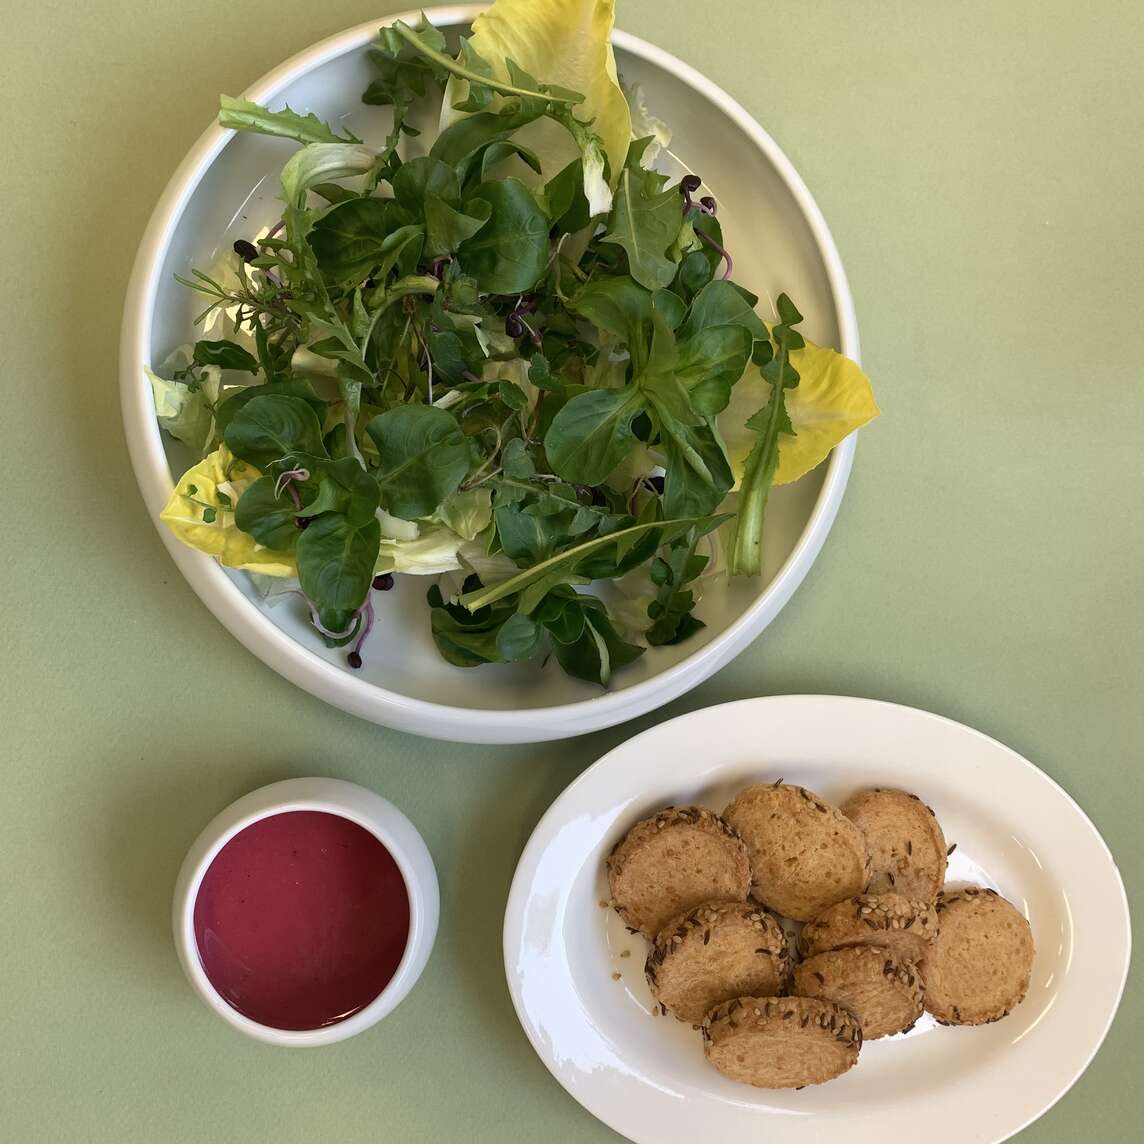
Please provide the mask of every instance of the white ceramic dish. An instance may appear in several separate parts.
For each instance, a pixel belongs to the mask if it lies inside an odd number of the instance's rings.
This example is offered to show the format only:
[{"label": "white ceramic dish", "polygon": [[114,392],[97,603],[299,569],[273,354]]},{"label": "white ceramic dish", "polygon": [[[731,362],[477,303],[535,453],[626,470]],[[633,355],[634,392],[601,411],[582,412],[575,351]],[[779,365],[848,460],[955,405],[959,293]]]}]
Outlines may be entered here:
[{"label": "white ceramic dish", "polygon": [[[274,783],[247,794],[223,810],[204,829],[190,849],[177,877],[172,918],[176,950],[187,978],[202,1000],[219,1016],[240,1031],[259,1040],[285,1047],[311,1047],[340,1041],[364,1031],[390,1013],[412,989],[426,965],[434,945],[439,919],[439,888],[432,857],[419,832],[400,810],[371,790],[349,782],[326,778],[301,778]],[[201,963],[194,928],[194,907],[201,882],[215,857],[231,838],[260,819],[294,811],[319,811],[346,817],[377,837],[393,857],[404,879],[410,906],[409,935],[405,952],[391,980],[373,1001],[345,1020],[318,1029],[297,1031],[268,1027],[247,1017],[232,1007],[212,986]]]},{"label": "white ceramic dish", "polygon": [[[992,1144],[1014,1135],[1062,1096],[1090,1062],[1112,1022],[1124,985],[1131,951],[1128,908],[1119,872],[1094,826],[1068,794],[1030,763],[996,741],[959,724],[922,711],[854,698],[795,696],[749,700],[701,710],[653,728],[610,752],[569,786],[540,821],[522,856],[510,892],[503,937],[507,979],[517,1014],[534,1048],[562,1085],[593,1114],[633,1141],[764,1140],[776,1144],[845,1140],[847,1144],[924,1138],[932,1144]],[[865,1045],[856,1068],[833,1082],[799,1091],[757,1090],[728,1081],[704,1062],[699,1034],[671,1018],[656,1018],[642,971],[647,945],[598,904],[608,896],[603,859],[631,824],[666,804],[694,801],[720,810],[748,782],[783,777],[838,801],[863,786],[902,786],[932,803],[949,841],[957,843],[947,878],[992,886],[1027,913],[1038,951],[1029,994],[1007,1019],[987,1027],[942,1029],[925,1017],[910,1034]]]},{"label": "white ceramic dish", "polygon": [[[467,670],[445,664],[432,644],[424,598],[428,583],[406,576],[384,600],[363,670],[348,670],[342,653],[325,649],[295,601],[265,608],[244,575],[227,573],[213,560],[181,545],[162,527],[160,533],[179,569],[209,609],[245,646],[292,682],[346,711],[391,727],[446,739],[480,742],[540,741],[584,733],[646,713],[694,687],[745,648],[784,606],[818,555],[842,499],[855,448],[852,436],[814,473],[771,494],[764,575],[708,594],[697,611],[708,627],[678,647],[653,649],[624,671],[608,693],[565,675],[557,665],[499,665]],[[857,325],[842,263],[821,213],[792,165],[765,131],[729,96],[689,66],[641,40],[618,31],[613,39],[624,79],[641,82],[651,107],[674,128],[673,151],[702,176],[720,202],[720,217],[735,257],[736,278],[765,298],[788,290],[806,316],[806,335],[859,358]],[[213,263],[238,237],[248,237],[278,218],[277,174],[294,145],[286,141],[233,133],[211,126],[172,177],[143,236],[127,296],[121,343],[121,393],[127,440],[137,479],[153,520],[169,497],[173,480],[192,460],[160,436],[144,365],[161,361],[175,347],[192,339],[198,301],[172,277]],[[284,104],[348,126],[369,143],[381,143],[388,113],[359,103],[369,77],[364,47],[378,34],[373,20],[315,45],[267,75],[244,94],[276,108]],[[443,29],[468,25],[482,5],[433,8],[428,17]]]}]

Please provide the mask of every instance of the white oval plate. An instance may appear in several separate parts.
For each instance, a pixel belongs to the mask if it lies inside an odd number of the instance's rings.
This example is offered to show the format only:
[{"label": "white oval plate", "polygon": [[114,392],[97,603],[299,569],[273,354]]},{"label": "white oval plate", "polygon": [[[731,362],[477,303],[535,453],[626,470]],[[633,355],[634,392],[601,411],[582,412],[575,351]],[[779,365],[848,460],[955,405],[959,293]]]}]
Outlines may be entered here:
[{"label": "white oval plate", "polygon": [[[360,672],[347,668],[344,651],[325,649],[297,600],[266,606],[245,574],[225,571],[212,559],[183,545],[162,525],[159,533],[186,580],[220,621],[257,656],[295,684],[350,713],[398,729],[461,742],[527,742],[581,734],[639,716],[691,689],[743,650],[783,608],[817,557],[841,502],[856,447],[853,434],[819,468],[770,496],[762,577],[736,579],[705,595],[697,610],[707,627],[678,646],[653,648],[622,672],[608,692],[566,675],[557,664],[490,665],[467,670],[445,663],[432,643],[425,600],[427,580],[401,575],[394,591],[377,600],[380,614]],[[694,168],[717,198],[738,280],[767,300],[785,289],[802,309],[806,336],[859,359],[859,343],[853,303],[839,254],[814,199],[784,153],[740,105],[693,68],[638,38],[616,31],[613,42],[625,82],[640,82],[655,113],[674,126],[673,155],[663,164],[674,176]],[[294,146],[283,140],[226,131],[215,125],[208,128],[170,180],[141,242],[125,304],[121,343],[121,395],[127,443],[139,486],[155,523],[178,476],[195,458],[160,434],[145,368],[191,339],[201,302],[173,278],[214,264],[236,238],[249,238],[279,218],[278,173]],[[349,128],[371,145],[379,145],[387,130],[387,112],[360,102],[370,77],[366,49],[383,21],[373,20],[316,44],[268,74],[245,93],[246,98],[278,108],[285,104]],[[431,9],[428,18],[444,29],[464,27],[484,6],[468,4]],[[418,21],[416,10],[387,18]]]},{"label": "white oval plate", "polygon": [[[748,700],[697,711],[644,732],[603,757],[568,787],[538,824],[520,860],[509,896],[504,932],[506,975],[517,1014],[535,1050],[563,1086],[596,1117],[638,1144],[696,1140],[841,1141],[852,1144],[895,1139],[973,1144],[1006,1140],[1048,1109],[1078,1078],[1099,1047],[1113,1019],[1126,979],[1130,949],[1129,912],[1119,871],[1093,824],[1063,789],[1017,753],[978,732],[927,712],[857,698],[792,696]],[[833,1082],[796,1091],[760,1090],[732,1083],[705,1063],[698,1033],[669,1017],[655,1017],[642,972],[647,943],[599,905],[608,895],[603,859],[633,822],[669,803],[697,802],[720,811],[742,785],[783,777],[838,801],[864,786],[901,786],[931,803],[954,850],[947,879],[990,885],[1027,913],[1038,952],[1028,996],[1007,1020],[975,1028],[943,1028],[926,1017],[907,1035],[865,1045],[856,1068]]]}]

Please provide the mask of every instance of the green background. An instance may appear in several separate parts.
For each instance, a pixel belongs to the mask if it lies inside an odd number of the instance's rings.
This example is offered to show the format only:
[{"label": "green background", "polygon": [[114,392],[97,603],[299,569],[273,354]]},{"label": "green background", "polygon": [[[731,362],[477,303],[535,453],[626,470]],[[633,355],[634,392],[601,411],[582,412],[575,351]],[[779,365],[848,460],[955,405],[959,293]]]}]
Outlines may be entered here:
[{"label": "green background", "polygon": [[[298,691],[241,649],[184,585],[146,517],[129,469],[118,412],[117,343],[121,302],[138,237],[167,178],[214,112],[219,91],[235,93],[317,38],[408,5],[356,0],[45,1],[2,6],[4,244],[0,253],[4,651],[0,673],[0,1136],[11,1141],[602,1141],[613,1139],[552,1080],[519,1031],[503,982],[499,927],[510,876],[531,827],[558,792],[600,753],[649,722],[721,700],[779,692],[846,692],[923,706],[985,730],[1034,760],[1085,806],[1117,856],[1131,892],[1141,889],[1142,486],[1144,237],[1144,8],[1133,1],[976,3],[620,0],[618,22],[711,75],[762,121],[799,168],[830,221],[855,291],[865,358],[885,415],[862,435],[850,488],[828,545],[793,601],[753,648],[692,694],[639,724],[556,745],[479,748],[428,742],[356,721]],[[267,781],[304,774],[334,775],[371,785],[402,806],[423,832],[440,868],[444,912],[435,955],[418,988],[393,1016],[357,1039],[324,1050],[290,1053],[245,1040],[208,1012],[184,983],[169,940],[169,897],[182,854],[205,822],[233,798]],[[1144,994],[1136,982],[1100,1056],[1073,1090],[1022,1141],[1128,1140],[1140,1071],[1129,1033],[1144,1017]]]}]

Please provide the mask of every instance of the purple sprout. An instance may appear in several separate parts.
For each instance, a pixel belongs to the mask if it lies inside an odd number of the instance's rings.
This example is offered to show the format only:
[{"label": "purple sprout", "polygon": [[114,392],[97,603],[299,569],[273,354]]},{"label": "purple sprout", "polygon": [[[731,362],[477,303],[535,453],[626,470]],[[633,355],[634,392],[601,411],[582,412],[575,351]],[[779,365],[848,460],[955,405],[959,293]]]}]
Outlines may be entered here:
[{"label": "purple sprout", "polygon": [[733,262],[730,253],[719,243],[713,238],[697,228],[694,232],[702,242],[717,253],[725,262],[725,269],[721,279],[726,280],[731,278],[733,271]]},{"label": "purple sprout", "polygon": [[[362,649],[373,628],[376,617],[372,602],[368,594],[364,602],[352,615],[349,625],[342,631],[333,631],[322,624],[317,606],[300,588],[293,591],[304,601],[308,609],[312,625],[322,635],[333,640],[345,640],[356,636],[352,647],[346,657],[348,666],[356,671],[363,666]],[[394,577],[387,572],[374,577],[370,587],[380,591],[388,591],[394,587]]]},{"label": "purple sprout", "polygon": [[[714,218],[717,213],[717,202],[711,195],[704,196],[697,201],[691,197],[702,185],[701,179],[695,175],[687,175],[679,182],[679,190],[683,197],[683,211],[685,215],[694,210],[705,216]],[[725,263],[725,268],[722,277],[724,281],[730,279],[733,272],[733,261],[729,252],[715,239],[696,227],[695,232],[701,242],[716,252]]]},{"label": "purple sprout", "polygon": [[536,299],[522,295],[518,299],[514,308],[505,318],[505,330],[507,335],[515,339],[520,337],[527,331],[532,342],[537,348],[541,347],[542,339],[539,333],[526,321],[526,316],[534,311],[537,305]]},{"label": "purple sprout", "polygon": [[[274,491],[275,499],[279,499],[284,491],[290,496],[295,512],[301,511],[301,500],[294,486],[294,481],[308,481],[311,475],[308,469],[300,466],[283,472],[276,481]],[[309,523],[309,519],[298,517],[295,522],[298,528],[304,529]]]},{"label": "purple sprout", "polygon": [[361,650],[374,625],[375,613],[371,601],[367,593],[367,599],[355,615],[361,619],[360,631],[351,651],[347,655],[347,662],[350,667],[356,670],[361,668],[363,662]]}]

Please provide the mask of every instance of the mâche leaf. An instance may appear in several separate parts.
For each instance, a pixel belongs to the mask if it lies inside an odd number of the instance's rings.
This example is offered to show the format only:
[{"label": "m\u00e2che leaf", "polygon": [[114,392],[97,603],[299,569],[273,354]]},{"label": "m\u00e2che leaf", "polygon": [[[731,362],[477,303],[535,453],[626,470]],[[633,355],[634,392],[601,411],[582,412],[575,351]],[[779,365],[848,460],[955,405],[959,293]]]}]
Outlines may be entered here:
[{"label": "m\u00e2che leaf", "polygon": [[459,245],[458,254],[461,267],[493,294],[521,293],[534,287],[545,268],[549,257],[548,220],[530,191],[517,179],[509,178],[502,181],[482,184],[465,205],[468,213],[475,215],[478,210],[489,212],[488,219],[471,238]]},{"label": "m\u00e2che leaf", "polygon": [[344,630],[350,626],[355,611],[363,604],[370,587],[379,550],[380,533],[378,521],[374,518],[360,526],[351,524],[344,516],[333,513],[316,517],[301,534],[297,542],[296,553],[300,587],[314,606],[324,627],[335,632]]},{"label": "m\u00e2che leaf", "polygon": [[455,418],[445,410],[428,406],[399,406],[371,419],[366,429],[377,450],[380,462],[376,474],[382,507],[395,516],[408,520],[428,516],[459,487],[469,470],[471,462],[470,447]]},{"label": "m\u00e2che leaf", "polygon": [[311,405],[300,397],[266,394],[249,399],[231,418],[225,429],[224,438],[228,447],[234,455],[263,469],[280,462],[287,462],[295,454],[320,454],[324,452],[321,427]]},{"label": "m\u00e2che leaf", "polygon": [[557,413],[545,437],[545,450],[555,473],[567,481],[591,485],[603,483],[633,444],[632,420],[645,404],[638,390],[627,387],[622,389],[599,389],[576,395]]}]

